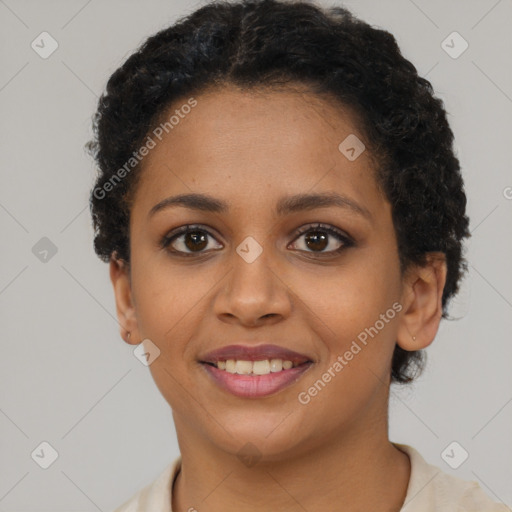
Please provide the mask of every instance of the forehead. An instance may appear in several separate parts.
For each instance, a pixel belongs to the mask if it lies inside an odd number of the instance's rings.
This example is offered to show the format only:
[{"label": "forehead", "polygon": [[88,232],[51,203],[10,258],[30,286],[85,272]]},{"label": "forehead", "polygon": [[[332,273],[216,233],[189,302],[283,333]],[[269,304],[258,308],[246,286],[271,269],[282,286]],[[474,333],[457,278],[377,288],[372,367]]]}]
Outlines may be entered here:
[{"label": "forehead", "polygon": [[184,192],[207,192],[222,195],[266,194],[269,189],[300,193],[319,184],[324,189],[343,184],[344,191],[351,189],[356,196],[366,180],[366,187],[374,188],[372,162],[368,151],[363,151],[356,160],[351,161],[340,150],[340,144],[351,136],[363,141],[364,137],[356,125],[357,118],[348,108],[300,88],[244,90],[233,87],[225,87],[211,90],[193,97],[194,103],[187,97],[174,102],[161,116],[150,135],[155,144],[143,161],[137,195],[143,200],[155,200],[171,193]]},{"label": "forehead", "polygon": [[[195,146],[199,151],[197,155],[214,154],[219,157],[223,147],[229,146],[231,151],[223,155],[233,157],[249,152],[257,153],[260,149],[273,150],[277,154],[281,154],[280,148],[294,149],[294,154],[301,151],[303,156],[324,151],[330,147],[336,149],[339,143],[349,134],[355,134],[363,138],[356,125],[356,117],[349,108],[331,100],[313,94],[303,87],[243,90],[233,86],[211,89],[194,98],[198,104],[186,114],[182,114],[179,120],[175,114],[184,109],[189,98],[178,100],[161,115],[160,124],[161,140],[167,142],[167,147],[177,153],[181,149],[190,149]],[[171,128],[163,126],[172,116],[176,125]]]}]

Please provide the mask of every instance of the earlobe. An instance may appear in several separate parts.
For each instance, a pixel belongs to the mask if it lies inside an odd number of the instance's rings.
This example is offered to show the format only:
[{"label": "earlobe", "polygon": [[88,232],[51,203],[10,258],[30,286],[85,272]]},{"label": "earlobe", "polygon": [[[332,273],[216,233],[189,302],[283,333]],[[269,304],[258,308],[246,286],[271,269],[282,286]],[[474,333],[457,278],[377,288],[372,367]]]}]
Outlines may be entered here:
[{"label": "earlobe", "polygon": [[116,310],[118,319],[120,326],[120,335],[126,342],[133,345],[137,344],[138,335],[137,337],[138,330],[137,323],[132,295],[130,277],[128,264],[122,260],[118,259],[114,256],[112,256],[109,263],[110,278],[113,286],[116,305]]},{"label": "earlobe", "polygon": [[408,270],[404,279],[404,289],[402,297],[403,310],[397,334],[397,343],[403,349],[409,351],[421,350],[431,344],[438,330],[442,315],[442,297],[446,279],[447,268],[445,254],[437,253],[428,253],[426,265],[412,267]]}]

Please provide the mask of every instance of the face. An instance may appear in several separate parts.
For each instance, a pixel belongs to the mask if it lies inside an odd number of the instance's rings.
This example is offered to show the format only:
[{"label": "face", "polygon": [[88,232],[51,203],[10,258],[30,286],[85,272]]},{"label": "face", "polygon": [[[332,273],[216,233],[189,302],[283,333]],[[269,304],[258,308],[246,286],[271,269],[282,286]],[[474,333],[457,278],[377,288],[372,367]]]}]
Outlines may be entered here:
[{"label": "face", "polygon": [[[114,274],[120,322],[131,330],[131,343],[149,339],[161,352],[149,367],[157,386],[173,410],[179,437],[193,436],[216,448],[235,454],[249,441],[267,456],[277,458],[310,450],[345,434],[370,432],[377,422],[385,422],[391,360],[401,320],[404,290],[390,205],[377,186],[368,149],[354,159],[355,152],[338,147],[349,136],[365,141],[349,112],[315,96],[296,91],[242,92],[235,89],[220,89],[196,96],[197,105],[160,139],[143,161],[141,179],[135,193],[130,222],[131,272]],[[184,103],[173,105],[168,117]]]}]

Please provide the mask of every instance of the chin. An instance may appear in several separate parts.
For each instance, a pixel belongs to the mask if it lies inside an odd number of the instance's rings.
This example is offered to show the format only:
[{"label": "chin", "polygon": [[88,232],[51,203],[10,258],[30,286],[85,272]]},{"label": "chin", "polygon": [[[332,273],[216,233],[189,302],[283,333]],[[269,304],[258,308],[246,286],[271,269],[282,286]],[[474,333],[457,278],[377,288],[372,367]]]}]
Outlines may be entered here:
[{"label": "chin", "polygon": [[[220,428],[211,433],[210,440],[224,451],[239,458],[250,457],[258,458],[261,462],[283,460],[297,455],[301,445],[306,447],[308,437],[302,419],[298,413],[292,411],[280,412],[272,411],[265,413],[261,411],[234,411],[223,416],[225,420],[224,425],[229,434],[224,429]],[[212,425],[210,424],[203,427],[210,429]]]}]

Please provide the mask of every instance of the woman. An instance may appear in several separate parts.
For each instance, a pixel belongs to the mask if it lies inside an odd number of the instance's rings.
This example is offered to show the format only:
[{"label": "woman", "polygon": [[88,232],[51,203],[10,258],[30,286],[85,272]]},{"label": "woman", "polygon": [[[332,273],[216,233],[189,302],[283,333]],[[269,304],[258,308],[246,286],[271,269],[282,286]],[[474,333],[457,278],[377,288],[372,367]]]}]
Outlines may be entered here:
[{"label": "woman", "polygon": [[422,369],[422,349],[431,344],[464,271],[463,240],[469,235],[460,165],[452,150],[453,137],[442,102],[433,96],[432,87],[401,54],[394,37],[355,18],[344,8],[323,9],[310,3],[273,0],[210,3],[147,40],[111,77],[95,118],[96,139],[89,144],[100,171],[91,195],[96,253],[109,264],[122,335],[127,342],[138,346],[160,391],[172,408],[181,455],[153,482],[116,510],[120,511],[251,511],[256,510],[503,511],[506,507],[492,502],[476,484],[455,478],[426,463],[413,447],[389,442],[387,415],[390,382],[407,383]]}]

